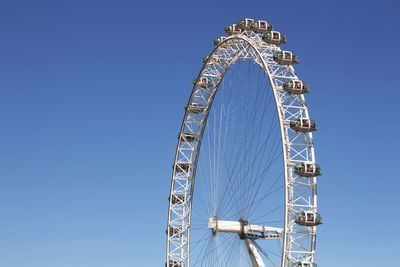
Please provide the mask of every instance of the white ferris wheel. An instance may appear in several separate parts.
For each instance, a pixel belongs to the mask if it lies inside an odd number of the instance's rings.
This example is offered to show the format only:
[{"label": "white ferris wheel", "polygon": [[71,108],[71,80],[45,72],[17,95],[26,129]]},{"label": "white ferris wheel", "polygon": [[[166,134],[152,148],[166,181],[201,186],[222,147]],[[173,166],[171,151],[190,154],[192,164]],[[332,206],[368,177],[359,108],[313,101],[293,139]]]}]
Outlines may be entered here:
[{"label": "white ferris wheel", "polygon": [[316,130],[316,124],[310,117],[304,94],[309,92],[309,86],[296,75],[293,65],[300,62],[293,52],[281,50],[279,45],[286,43],[286,38],[279,31],[274,31],[269,23],[263,20],[243,19],[225,28],[227,36],[214,40],[215,47],[211,54],[203,59],[204,64],[194,83],[193,89],[186,107],[179,135],[173,170],[168,212],[166,266],[173,267],[221,266],[225,267],[246,266],[315,267],[316,227],[323,222],[317,210],[317,176],[321,175],[321,170],[315,160],[312,132]]}]

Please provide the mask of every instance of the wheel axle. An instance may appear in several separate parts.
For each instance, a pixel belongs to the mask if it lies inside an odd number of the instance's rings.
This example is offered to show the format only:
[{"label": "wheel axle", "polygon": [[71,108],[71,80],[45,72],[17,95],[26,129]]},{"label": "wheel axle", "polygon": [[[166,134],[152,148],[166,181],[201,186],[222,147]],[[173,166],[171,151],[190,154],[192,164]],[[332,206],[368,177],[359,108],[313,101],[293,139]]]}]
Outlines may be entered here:
[{"label": "wheel axle", "polygon": [[253,240],[258,239],[278,239],[282,238],[283,229],[274,227],[256,225],[254,224],[249,224],[247,220],[241,219],[238,221],[232,221],[220,220],[216,217],[211,217],[213,218],[209,218],[208,227],[211,231],[215,234],[219,232],[228,233],[234,233],[239,235],[242,240],[248,238]]}]

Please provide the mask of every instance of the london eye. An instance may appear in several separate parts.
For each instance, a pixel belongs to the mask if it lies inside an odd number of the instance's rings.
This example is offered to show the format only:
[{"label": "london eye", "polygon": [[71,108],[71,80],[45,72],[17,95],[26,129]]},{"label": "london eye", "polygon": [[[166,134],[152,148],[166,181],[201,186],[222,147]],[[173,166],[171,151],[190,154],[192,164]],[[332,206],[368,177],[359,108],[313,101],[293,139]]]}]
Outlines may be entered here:
[{"label": "london eye", "polygon": [[166,267],[227,266],[245,266],[316,267],[316,227],[323,222],[318,212],[317,201],[317,176],[321,175],[321,169],[316,162],[313,137],[313,131],[317,130],[317,125],[310,115],[305,96],[310,90],[308,84],[297,75],[293,66],[299,63],[299,58],[293,52],[279,48],[288,41],[283,34],[275,30],[269,22],[245,18],[225,28],[227,35],[214,39],[214,50],[203,59],[203,66],[194,81],[192,91],[186,106],[179,134],[172,174],[168,211],[166,261]]}]

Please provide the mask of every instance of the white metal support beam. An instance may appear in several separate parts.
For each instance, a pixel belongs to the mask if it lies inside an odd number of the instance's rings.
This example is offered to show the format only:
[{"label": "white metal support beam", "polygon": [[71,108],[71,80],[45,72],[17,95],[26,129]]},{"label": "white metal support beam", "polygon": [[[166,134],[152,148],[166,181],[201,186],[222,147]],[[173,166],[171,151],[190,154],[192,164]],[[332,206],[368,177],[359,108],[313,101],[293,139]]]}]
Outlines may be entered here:
[{"label": "white metal support beam", "polygon": [[241,235],[245,237],[249,237],[253,234],[255,238],[270,239],[277,239],[281,238],[283,233],[283,229],[274,227],[265,226],[249,224],[242,221],[233,221],[219,220],[214,217],[209,219],[208,227],[215,233],[220,232],[231,233],[235,233]]},{"label": "white metal support beam", "polygon": [[249,238],[245,238],[244,240],[252,263],[253,267],[265,267],[265,265],[259,252],[255,245],[253,240]]}]

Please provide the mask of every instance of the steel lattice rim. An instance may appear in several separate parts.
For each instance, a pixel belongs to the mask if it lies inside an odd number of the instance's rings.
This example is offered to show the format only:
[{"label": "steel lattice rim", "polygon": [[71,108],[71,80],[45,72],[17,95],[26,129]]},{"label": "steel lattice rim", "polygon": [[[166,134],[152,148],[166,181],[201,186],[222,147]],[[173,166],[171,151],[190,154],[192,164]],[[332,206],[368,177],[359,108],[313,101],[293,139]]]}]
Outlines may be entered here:
[{"label": "steel lattice rim", "polygon": [[[316,178],[308,179],[309,184],[305,185],[300,176],[296,175],[293,170],[294,165],[299,162],[306,162],[315,163],[313,137],[311,132],[301,133],[293,132],[290,128],[290,121],[294,118],[310,118],[304,95],[290,95],[282,89],[282,84],[289,79],[298,80],[293,67],[289,65],[279,65],[273,59],[274,52],[281,51],[280,46],[268,44],[262,41],[262,35],[249,31],[245,31],[240,34],[229,36],[214,49],[204,64],[196,80],[207,77],[215,85],[207,90],[194,84],[181,126],[173,169],[169,202],[167,237],[167,266],[171,266],[170,261],[179,262],[183,266],[189,266],[190,254],[190,233],[192,201],[197,164],[204,130],[206,125],[209,111],[216,93],[227,69],[239,60],[251,60],[262,67],[271,84],[275,98],[275,102],[279,117],[283,154],[285,185],[285,223],[281,266],[288,266],[292,262],[305,261],[314,262],[316,241],[316,227],[307,227],[299,226],[294,222],[296,214],[303,209],[311,210],[317,213],[317,205]],[[304,196],[304,187],[300,198],[296,193],[299,186],[308,187],[308,195]],[[181,233],[179,237],[171,237],[170,228],[180,229]],[[312,241],[305,247],[297,243],[302,237]],[[189,140],[183,135],[190,133],[196,136],[196,140]],[[183,195],[185,196],[178,204],[173,201]]]}]

